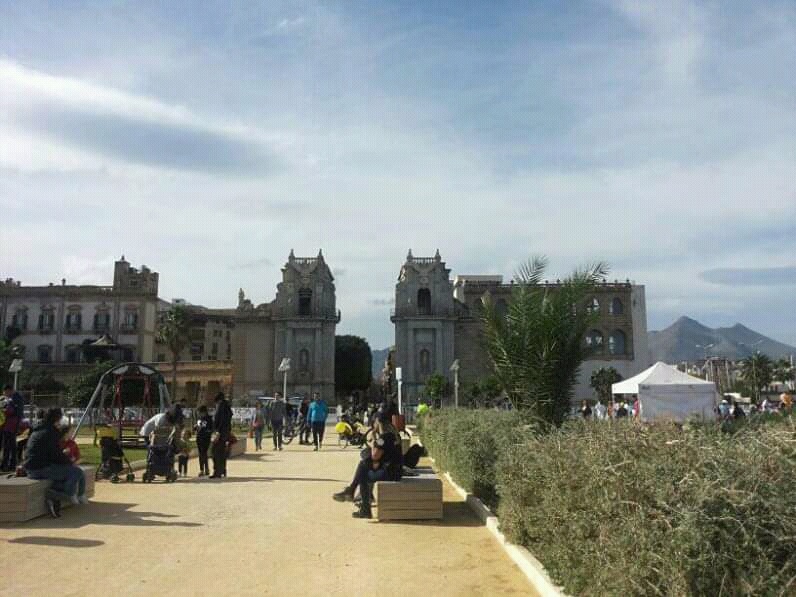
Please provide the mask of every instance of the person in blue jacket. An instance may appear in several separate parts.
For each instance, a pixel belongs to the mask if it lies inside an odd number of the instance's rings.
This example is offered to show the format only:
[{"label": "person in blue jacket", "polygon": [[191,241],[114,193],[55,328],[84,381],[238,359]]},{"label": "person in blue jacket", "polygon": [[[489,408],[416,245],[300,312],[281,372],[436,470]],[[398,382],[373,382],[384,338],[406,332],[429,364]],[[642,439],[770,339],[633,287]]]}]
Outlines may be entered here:
[{"label": "person in blue jacket", "polygon": [[314,447],[314,451],[318,451],[322,445],[326,421],[329,411],[327,405],[318,392],[313,393],[313,400],[309,406],[308,419],[310,423],[312,431]]}]

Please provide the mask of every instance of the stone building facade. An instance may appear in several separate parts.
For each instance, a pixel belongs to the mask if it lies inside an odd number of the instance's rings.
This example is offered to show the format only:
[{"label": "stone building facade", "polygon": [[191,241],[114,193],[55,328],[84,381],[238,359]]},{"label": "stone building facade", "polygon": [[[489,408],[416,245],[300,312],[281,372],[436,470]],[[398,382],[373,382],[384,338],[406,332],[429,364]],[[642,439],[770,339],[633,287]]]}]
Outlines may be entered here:
[{"label": "stone building facade", "polygon": [[103,335],[108,335],[123,347],[124,358],[128,360],[152,361],[156,333],[158,301],[158,274],[143,266],[139,269],[134,268],[123,258],[115,263],[112,286],[68,285],[64,279],[60,285],[26,286],[12,279],[0,283],[0,328],[6,334],[14,329],[20,333],[13,342],[25,348],[24,358],[26,362],[43,365],[56,364],[79,365],[83,360],[83,342],[96,340]]},{"label": "stone building facade", "polygon": [[[438,371],[453,381],[449,369],[455,359],[460,361],[460,383],[464,385],[483,378],[491,373],[489,357],[483,345],[481,314],[483,296],[489,295],[498,311],[506,310],[514,285],[504,283],[502,276],[457,276],[453,280],[438,251],[433,258],[415,258],[410,251],[401,269],[396,287],[395,306],[391,319],[395,325],[395,365],[402,368],[404,393],[409,399],[423,394],[425,382],[430,374]],[[582,367],[576,394],[577,399],[594,398],[589,383],[591,373],[602,366],[612,366],[625,378],[636,374],[648,366],[645,288],[625,281],[600,284],[587,307],[599,313],[599,321],[588,332],[586,342],[594,351]]]},{"label": "stone building facade", "polygon": [[335,376],[335,331],[341,315],[337,309],[333,275],[321,252],[315,258],[298,258],[291,252],[282,272],[282,281],[278,284],[276,297],[273,301],[255,306],[241,290],[234,319],[235,327],[232,337],[233,389],[234,396],[253,395],[271,395],[282,388],[282,373],[277,370],[283,358],[291,358],[291,368],[287,376],[288,395],[308,395],[317,391],[326,399],[333,399]]}]

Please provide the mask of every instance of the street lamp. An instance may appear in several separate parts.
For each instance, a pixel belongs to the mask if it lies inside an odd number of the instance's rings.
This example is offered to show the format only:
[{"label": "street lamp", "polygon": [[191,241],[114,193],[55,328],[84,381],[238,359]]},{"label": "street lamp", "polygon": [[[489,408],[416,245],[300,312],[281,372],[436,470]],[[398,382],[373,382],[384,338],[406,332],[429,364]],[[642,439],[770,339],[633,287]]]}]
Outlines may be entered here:
[{"label": "street lamp", "polygon": [[283,396],[286,401],[287,399],[287,373],[291,367],[291,359],[286,357],[282,359],[282,360],[277,370],[283,373]]},{"label": "street lamp", "polygon": [[455,381],[454,383],[455,399],[455,408],[458,408],[459,404],[459,379],[460,361],[457,359],[453,361],[450,370],[454,373],[454,377]]},{"label": "street lamp", "polygon": [[18,358],[14,358],[8,370],[10,373],[14,373],[14,391],[17,391],[18,381],[18,373],[22,370],[23,364],[23,360]]},{"label": "street lamp", "polygon": [[708,350],[715,347],[715,343],[710,343],[712,344],[704,345],[696,344],[695,346],[698,348],[702,348],[704,352],[704,356],[706,373],[706,377],[708,381],[711,381],[712,373],[712,367],[709,367]]}]

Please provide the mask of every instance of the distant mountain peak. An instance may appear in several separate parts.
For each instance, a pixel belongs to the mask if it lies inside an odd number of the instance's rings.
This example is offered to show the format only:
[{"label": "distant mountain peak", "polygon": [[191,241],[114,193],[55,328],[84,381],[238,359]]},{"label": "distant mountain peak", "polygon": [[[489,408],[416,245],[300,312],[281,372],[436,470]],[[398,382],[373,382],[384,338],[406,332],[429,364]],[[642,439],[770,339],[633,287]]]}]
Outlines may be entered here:
[{"label": "distant mountain peak", "polygon": [[773,358],[781,358],[796,353],[796,347],[789,346],[767,337],[737,322],[731,327],[721,328],[710,328],[687,316],[682,316],[671,325],[663,330],[649,333],[650,358],[654,362],[661,361],[672,363],[701,360],[706,356],[718,356],[733,359],[743,358],[757,350],[766,354]]}]

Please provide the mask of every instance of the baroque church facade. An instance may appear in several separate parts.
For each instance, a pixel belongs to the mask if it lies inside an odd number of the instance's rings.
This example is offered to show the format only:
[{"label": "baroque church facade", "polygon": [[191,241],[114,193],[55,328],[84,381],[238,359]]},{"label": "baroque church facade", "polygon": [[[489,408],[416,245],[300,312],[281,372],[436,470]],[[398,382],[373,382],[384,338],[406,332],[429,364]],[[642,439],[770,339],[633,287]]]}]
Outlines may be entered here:
[{"label": "baroque church facade", "polygon": [[[461,275],[451,279],[451,272],[437,251],[434,257],[414,257],[410,250],[400,272],[395,291],[395,305],[391,319],[395,327],[394,366],[402,368],[403,394],[411,400],[423,395],[425,382],[432,373],[439,372],[453,383],[453,374],[449,371],[454,360],[459,360],[461,386],[484,378],[491,373],[490,359],[484,347],[481,318],[482,298],[489,294],[497,310],[506,310],[514,285],[504,283],[501,275]],[[594,395],[589,383],[591,373],[600,367],[612,366],[626,379],[645,369],[649,363],[647,339],[645,288],[641,285],[618,281],[599,285],[587,306],[599,314],[599,320],[588,332],[586,342],[592,349],[592,355],[582,366],[575,399],[592,399]],[[548,283],[554,289],[556,283]]]},{"label": "baroque church facade", "polygon": [[287,391],[289,396],[299,394],[308,396],[317,391],[327,400],[334,397],[335,369],[335,331],[341,317],[336,305],[334,277],[321,252],[314,258],[296,257],[291,249],[288,261],[282,269],[282,281],[278,284],[276,296],[272,302],[256,305],[240,290],[238,305],[234,314],[234,330],[232,334],[233,396],[273,395],[275,391],[282,391],[283,375],[278,369],[283,357],[291,358],[291,367],[287,375]]}]

